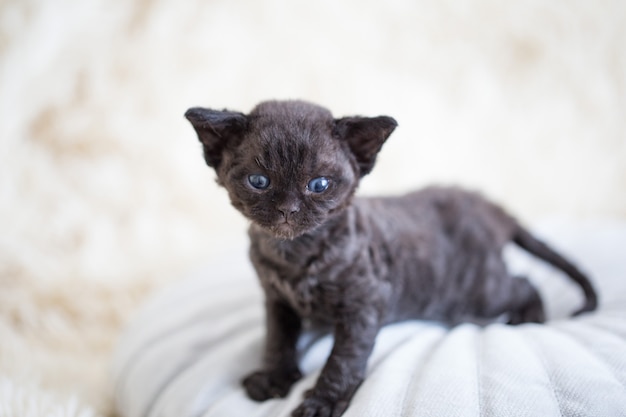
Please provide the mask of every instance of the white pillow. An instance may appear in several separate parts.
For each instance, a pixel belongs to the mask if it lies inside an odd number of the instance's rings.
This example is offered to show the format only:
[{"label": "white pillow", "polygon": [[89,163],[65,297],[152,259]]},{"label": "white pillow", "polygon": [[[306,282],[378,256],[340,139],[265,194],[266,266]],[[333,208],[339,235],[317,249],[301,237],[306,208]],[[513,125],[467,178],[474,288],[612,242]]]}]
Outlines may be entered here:
[{"label": "white pillow", "polygon": [[[511,250],[507,255],[511,269],[529,274],[540,288],[551,320],[545,325],[526,324],[518,326],[464,324],[451,329],[435,323],[415,320],[388,326],[381,331],[368,365],[368,376],[354,397],[344,417],[417,416],[499,416],[588,416],[599,417],[626,416],[626,222],[578,222],[554,221],[540,226],[541,235],[590,274],[600,294],[600,310],[571,320],[566,314],[580,306],[581,296],[576,286],[559,273],[518,251]],[[232,258],[215,263],[157,296],[137,316],[122,338],[114,360],[114,386],[118,410],[123,417],[266,417],[288,416],[299,403],[305,390],[312,387],[332,345],[331,335],[303,342],[301,365],[305,377],[295,385],[287,398],[258,403],[248,399],[240,384],[242,377],[259,366],[264,335],[262,295],[242,247]]]}]

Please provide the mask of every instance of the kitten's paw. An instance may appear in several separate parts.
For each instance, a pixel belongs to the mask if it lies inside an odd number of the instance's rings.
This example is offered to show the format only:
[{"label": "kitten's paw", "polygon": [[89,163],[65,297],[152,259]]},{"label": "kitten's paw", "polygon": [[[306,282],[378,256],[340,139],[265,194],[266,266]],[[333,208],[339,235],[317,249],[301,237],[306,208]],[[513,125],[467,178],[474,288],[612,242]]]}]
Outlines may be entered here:
[{"label": "kitten's paw", "polygon": [[311,395],[303,401],[301,405],[292,412],[292,417],[339,417],[345,412],[350,402],[341,400],[336,402],[325,398],[316,397]]},{"label": "kitten's paw", "polygon": [[287,395],[292,385],[303,376],[298,369],[289,371],[279,370],[263,370],[252,373],[245,378],[242,383],[249,397],[256,401],[264,401],[271,398],[281,398]]},{"label": "kitten's paw", "polygon": [[541,305],[537,305],[533,306],[529,306],[525,308],[511,313],[509,319],[508,324],[515,325],[526,323],[544,323],[546,320],[544,310]]}]

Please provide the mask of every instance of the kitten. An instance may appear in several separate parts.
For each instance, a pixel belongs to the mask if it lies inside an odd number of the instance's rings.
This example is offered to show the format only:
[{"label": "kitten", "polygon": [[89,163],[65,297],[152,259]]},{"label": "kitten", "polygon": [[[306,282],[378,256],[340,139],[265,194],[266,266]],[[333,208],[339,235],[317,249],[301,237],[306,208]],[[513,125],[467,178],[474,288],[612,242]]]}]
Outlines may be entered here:
[{"label": "kitten", "polygon": [[365,376],[367,360],[382,325],[415,317],[456,323],[470,317],[493,319],[507,313],[510,324],[545,321],[541,298],[526,278],[509,276],[502,258],[502,246],[511,241],[567,273],[582,288],[587,300],[576,314],[594,310],[598,300],[590,282],[576,267],[534,237],[502,209],[478,195],[458,189],[432,187],[398,198],[352,198],[361,178],[372,170],[381,147],[398,124],[390,116],[333,118],[327,109],[301,101],[269,101],[261,103],[249,114],[192,107],[186,114],[203,146],[205,162],[216,171],[218,183],[227,189],[233,206],[252,222],[249,231],[251,243],[250,256],[265,293],[267,333],[263,367],[242,381],[249,396],[257,401],[286,396],[292,384],[302,377],[297,364],[296,343],[305,321],[333,326],[334,347],[316,383],[292,415],[296,417],[341,416]]}]

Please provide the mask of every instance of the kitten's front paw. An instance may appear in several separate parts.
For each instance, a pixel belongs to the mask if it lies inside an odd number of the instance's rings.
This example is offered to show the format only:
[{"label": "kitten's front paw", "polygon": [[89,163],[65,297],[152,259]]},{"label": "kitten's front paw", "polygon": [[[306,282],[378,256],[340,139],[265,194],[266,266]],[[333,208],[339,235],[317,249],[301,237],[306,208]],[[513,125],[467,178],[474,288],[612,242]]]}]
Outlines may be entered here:
[{"label": "kitten's front paw", "polygon": [[315,395],[311,395],[305,399],[301,405],[292,412],[292,417],[340,417],[345,411],[349,405],[349,401],[340,400],[338,401],[333,401],[329,399],[313,396]]},{"label": "kitten's front paw", "polygon": [[271,398],[281,398],[287,395],[292,385],[303,376],[298,369],[289,371],[277,370],[263,370],[254,372],[246,377],[242,382],[249,397],[256,401],[264,401]]}]

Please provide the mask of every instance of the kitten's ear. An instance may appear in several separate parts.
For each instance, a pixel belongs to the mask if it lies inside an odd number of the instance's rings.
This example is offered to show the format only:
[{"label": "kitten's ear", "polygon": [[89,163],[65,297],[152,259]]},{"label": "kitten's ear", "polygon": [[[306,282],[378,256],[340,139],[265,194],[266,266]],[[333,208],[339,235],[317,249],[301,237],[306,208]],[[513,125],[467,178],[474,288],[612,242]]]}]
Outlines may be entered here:
[{"label": "kitten's ear", "polygon": [[335,120],[334,135],[340,139],[346,141],[355,157],[359,167],[361,177],[369,173],[373,168],[377,155],[385,141],[397,126],[397,122],[393,118],[386,116],[373,117],[375,118],[357,117],[348,117]]},{"label": "kitten's ear", "polygon": [[205,161],[208,165],[215,168],[220,164],[222,157],[222,151],[226,145],[239,139],[247,128],[248,119],[243,113],[227,111],[227,110],[220,111],[197,107],[188,109],[184,116],[190,121],[197,133],[199,140],[203,143]]}]

